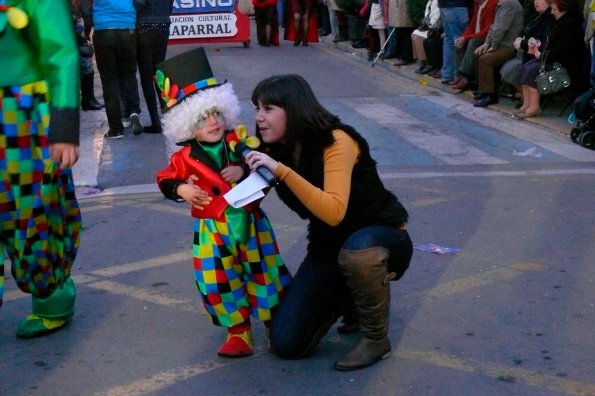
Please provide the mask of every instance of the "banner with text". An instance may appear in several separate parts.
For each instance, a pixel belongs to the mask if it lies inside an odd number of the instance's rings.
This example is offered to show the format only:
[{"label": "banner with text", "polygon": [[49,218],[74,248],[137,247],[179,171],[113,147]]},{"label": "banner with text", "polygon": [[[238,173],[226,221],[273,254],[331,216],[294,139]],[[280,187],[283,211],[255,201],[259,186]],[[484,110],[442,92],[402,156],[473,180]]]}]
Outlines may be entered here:
[{"label": "banner with text", "polygon": [[237,10],[237,0],[175,0],[173,13],[170,17],[171,21],[170,30],[170,43],[174,44],[181,43],[208,43],[241,41],[247,47],[250,41],[250,28],[248,15],[241,13]]}]

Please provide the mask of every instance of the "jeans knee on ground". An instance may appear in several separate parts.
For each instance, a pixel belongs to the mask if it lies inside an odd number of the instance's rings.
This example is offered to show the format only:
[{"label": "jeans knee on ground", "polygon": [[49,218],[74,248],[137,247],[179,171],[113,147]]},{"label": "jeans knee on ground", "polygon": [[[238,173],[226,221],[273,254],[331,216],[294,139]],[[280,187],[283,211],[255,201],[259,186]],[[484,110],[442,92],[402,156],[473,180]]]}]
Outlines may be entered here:
[{"label": "jeans knee on ground", "polygon": [[295,328],[291,329],[289,326],[277,325],[274,322],[271,327],[269,336],[270,338],[270,344],[274,353],[278,356],[284,359],[298,359],[303,353],[307,346],[304,341],[300,338],[298,332]]}]

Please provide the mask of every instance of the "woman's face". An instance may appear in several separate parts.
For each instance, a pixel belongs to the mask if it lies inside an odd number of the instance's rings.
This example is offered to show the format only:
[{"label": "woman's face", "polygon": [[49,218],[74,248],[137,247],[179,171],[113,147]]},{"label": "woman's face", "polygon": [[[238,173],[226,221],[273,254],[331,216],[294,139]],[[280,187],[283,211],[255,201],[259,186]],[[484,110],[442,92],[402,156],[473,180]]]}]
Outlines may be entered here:
[{"label": "woman's face", "polygon": [[549,5],[546,0],[534,0],[534,7],[536,11],[540,14],[544,12],[549,6]]},{"label": "woman's face", "polygon": [[551,5],[551,12],[553,16],[556,20],[563,16],[566,13],[564,12],[559,10],[557,4],[552,2]]},{"label": "woman's face", "polygon": [[283,108],[273,105],[264,105],[260,101],[256,107],[256,120],[262,139],[266,143],[285,143],[286,121],[286,113]]}]

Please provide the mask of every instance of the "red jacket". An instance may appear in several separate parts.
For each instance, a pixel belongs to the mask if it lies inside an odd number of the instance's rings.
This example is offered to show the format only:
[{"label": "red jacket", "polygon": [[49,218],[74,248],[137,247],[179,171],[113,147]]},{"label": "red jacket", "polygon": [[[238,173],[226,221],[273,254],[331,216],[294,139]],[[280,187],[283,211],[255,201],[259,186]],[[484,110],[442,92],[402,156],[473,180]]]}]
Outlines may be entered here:
[{"label": "red jacket", "polygon": [[[213,199],[203,210],[199,210],[193,207],[191,210],[192,217],[199,218],[210,218],[217,219],[224,215],[225,210],[229,205],[222,195],[231,190],[232,186],[221,177],[213,162],[200,146],[192,141],[191,143],[172,155],[169,165],[163,169],[157,172],[156,177],[158,186],[166,198],[178,201],[180,200],[175,191],[180,184],[185,182],[191,174],[198,176],[198,180],[195,184],[207,192]],[[245,206],[245,209],[252,213],[259,205],[259,200]],[[238,165],[238,164],[227,163],[225,166]]]},{"label": "red jacket", "polygon": [[499,0],[485,0],[486,4],[482,10],[480,22],[480,31],[475,34],[475,26],[477,21],[479,6],[478,2],[474,2],[472,17],[462,35],[466,41],[476,38],[481,39],[486,39],[489,30],[495,19],[496,10]]}]

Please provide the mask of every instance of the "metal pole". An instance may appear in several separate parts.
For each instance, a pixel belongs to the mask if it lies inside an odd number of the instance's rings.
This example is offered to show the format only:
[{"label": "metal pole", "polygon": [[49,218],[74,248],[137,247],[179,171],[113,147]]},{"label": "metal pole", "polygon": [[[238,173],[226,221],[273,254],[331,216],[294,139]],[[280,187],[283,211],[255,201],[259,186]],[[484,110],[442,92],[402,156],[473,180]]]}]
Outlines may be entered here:
[{"label": "metal pole", "polygon": [[394,33],[396,29],[396,27],[393,27],[393,28],[389,35],[385,41],[384,45],[381,48],[371,65],[371,67],[374,67],[375,63],[376,63],[380,56],[380,55],[384,53],[384,49],[388,43],[390,39]]}]

